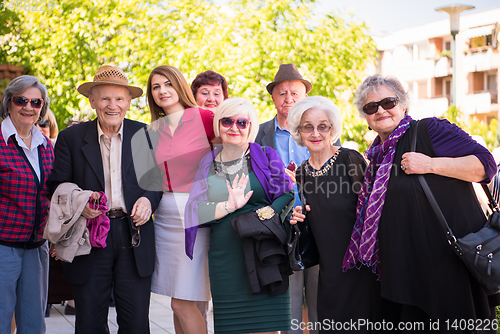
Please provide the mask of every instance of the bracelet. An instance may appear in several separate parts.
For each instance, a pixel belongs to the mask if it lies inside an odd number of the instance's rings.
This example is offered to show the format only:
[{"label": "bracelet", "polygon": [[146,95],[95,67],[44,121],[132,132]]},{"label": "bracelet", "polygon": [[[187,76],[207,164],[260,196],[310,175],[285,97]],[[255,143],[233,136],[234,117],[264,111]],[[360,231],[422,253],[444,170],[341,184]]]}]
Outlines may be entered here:
[{"label": "bracelet", "polygon": [[229,210],[227,205],[228,201],[225,201],[224,204],[224,208],[228,215],[229,214],[233,212],[235,211],[231,211]]}]

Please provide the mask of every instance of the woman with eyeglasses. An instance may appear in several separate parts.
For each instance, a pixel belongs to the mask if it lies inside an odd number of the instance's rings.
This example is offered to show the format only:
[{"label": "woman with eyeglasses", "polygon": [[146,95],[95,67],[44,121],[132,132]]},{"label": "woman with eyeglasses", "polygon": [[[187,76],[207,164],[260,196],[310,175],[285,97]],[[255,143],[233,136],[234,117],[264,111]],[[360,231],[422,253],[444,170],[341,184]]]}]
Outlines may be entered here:
[{"label": "woman with eyeglasses", "polygon": [[[196,304],[197,300],[207,302],[211,299],[208,275],[208,250],[209,228],[200,229],[196,246],[190,256],[186,256],[185,249],[186,238],[184,219],[185,206],[198,165],[203,156],[210,152],[215,135],[212,128],[213,112],[198,107],[189,85],[181,72],[175,67],[162,65],[155,68],[150,74],[147,85],[147,96],[152,122],[148,128],[147,134],[140,132],[134,136],[132,143],[135,169],[139,172],[150,167],[153,172],[138,177],[141,187],[163,191],[163,196],[155,215],[155,232],[156,254],[155,270],[152,277],[152,292],[172,297],[171,306],[174,313],[174,324],[176,333],[191,334],[201,334],[207,331],[206,324]],[[154,159],[148,166],[144,161]],[[140,148],[135,150],[137,144]]]},{"label": "woman with eyeglasses", "polygon": [[[318,321],[323,324],[331,319],[343,323],[357,322],[361,319],[373,322],[377,320],[376,315],[380,308],[380,293],[377,279],[368,268],[362,268],[344,273],[342,269],[342,262],[356,218],[356,205],[366,166],[365,160],[357,151],[334,145],[342,133],[342,124],[340,110],[330,99],[319,96],[303,98],[293,106],[288,115],[288,123],[292,136],[300,146],[305,146],[310,154],[310,158],[303,162],[296,172],[296,183],[307,204],[305,210],[300,206],[295,207],[290,223],[308,224],[315,241],[319,257],[319,272],[317,308],[318,312]],[[367,333],[372,331],[365,327],[357,329],[356,333]],[[323,326],[318,332],[329,332],[327,327]]]},{"label": "woman with eyeglasses", "polygon": [[[221,138],[222,145],[203,158],[195,178],[186,207],[186,226],[195,238],[194,250],[198,243],[198,234],[207,223],[211,224],[210,233],[209,261],[210,283],[214,308],[214,332],[219,333],[276,333],[281,330],[289,330],[291,325],[289,281],[286,263],[278,261],[269,266],[267,273],[261,271],[262,267],[256,264],[256,259],[262,259],[257,254],[280,252],[275,258],[285,262],[284,246],[273,239],[267,244],[255,242],[254,237],[241,237],[236,219],[251,211],[262,209],[275,218],[277,230],[285,234],[279,216],[285,217],[294,201],[292,182],[285,172],[285,168],[276,151],[268,147],[264,148],[254,142],[259,127],[258,116],[252,104],[243,98],[229,98],[218,106],[213,123],[215,135]],[[262,226],[256,215],[252,222]],[[186,251],[191,253],[193,245]]]},{"label": "woman with eyeglasses", "polygon": [[[495,172],[495,162],[490,152],[458,127],[445,119],[429,118],[415,122],[408,114],[409,98],[401,83],[396,78],[374,75],[365,79],[356,95],[355,102],[360,114],[378,135],[365,154],[370,161],[357,204],[357,218],[343,262],[344,271],[351,272],[353,267],[368,266],[381,281],[381,294],[383,298],[385,319],[394,323],[409,321],[424,321],[426,333],[436,329],[435,323],[439,321],[441,332],[455,332],[472,333],[471,328],[457,327],[445,327],[455,321],[471,323],[496,321],[494,305],[499,304],[498,295],[488,297],[480,284],[475,281],[449,244],[442,228],[416,176],[423,174],[451,228],[458,238],[484,227],[485,219],[470,182],[489,183]],[[411,141],[415,131],[417,132],[416,151],[411,153]],[[485,326],[486,332],[497,332]]]},{"label": "woman with eyeglasses", "polygon": [[46,181],[52,170],[54,155],[52,144],[34,125],[45,116],[50,102],[45,86],[36,77],[24,75],[11,81],[4,92],[0,109],[0,117],[4,119],[0,126],[0,273],[0,333],[10,333],[12,316],[14,311],[18,333],[45,333],[45,310],[47,303],[47,292],[49,257],[47,241],[43,239],[43,231],[47,221],[50,196],[46,185]]}]

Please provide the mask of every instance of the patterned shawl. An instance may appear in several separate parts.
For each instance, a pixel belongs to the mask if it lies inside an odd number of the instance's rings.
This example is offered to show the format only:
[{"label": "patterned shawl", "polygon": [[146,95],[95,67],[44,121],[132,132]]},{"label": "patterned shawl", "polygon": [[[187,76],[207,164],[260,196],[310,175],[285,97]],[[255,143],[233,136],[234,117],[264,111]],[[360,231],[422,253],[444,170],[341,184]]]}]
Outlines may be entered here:
[{"label": "patterned shawl", "polygon": [[356,213],[357,219],[355,223],[351,237],[351,241],[349,245],[343,260],[343,272],[354,267],[359,268],[358,262],[369,267],[372,267],[372,271],[380,278],[379,261],[378,229],[392,167],[397,143],[409,127],[412,119],[407,115],[399,124],[386,141],[382,143],[379,135],[365,153],[370,162],[358,200],[357,204]]}]

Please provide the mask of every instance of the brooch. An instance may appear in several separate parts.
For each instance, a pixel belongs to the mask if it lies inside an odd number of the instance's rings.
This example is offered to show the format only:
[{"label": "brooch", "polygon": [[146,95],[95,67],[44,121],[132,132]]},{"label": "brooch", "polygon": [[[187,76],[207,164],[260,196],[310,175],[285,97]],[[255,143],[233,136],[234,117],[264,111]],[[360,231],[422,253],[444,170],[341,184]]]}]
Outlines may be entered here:
[{"label": "brooch", "polygon": [[267,206],[256,210],[256,212],[260,220],[267,220],[272,218],[275,214],[275,213],[274,209],[270,206]]}]

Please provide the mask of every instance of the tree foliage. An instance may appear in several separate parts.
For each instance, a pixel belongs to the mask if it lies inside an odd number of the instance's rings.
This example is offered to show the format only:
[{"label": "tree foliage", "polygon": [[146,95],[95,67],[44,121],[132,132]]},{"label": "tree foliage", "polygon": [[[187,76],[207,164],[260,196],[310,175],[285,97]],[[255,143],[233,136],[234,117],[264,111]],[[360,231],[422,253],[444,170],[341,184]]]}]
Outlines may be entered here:
[{"label": "tree foliage", "polygon": [[[343,140],[353,140],[366,147],[362,140],[367,125],[356,116],[352,102],[353,94],[363,78],[366,65],[374,62],[376,49],[373,40],[367,36],[365,25],[324,13],[318,14],[319,7],[314,0],[236,0],[222,5],[204,0],[150,0],[143,2],[124,0],[58,0],[53,12],[18,12],[21,30],[18,38],[10,42],[17,50],[8,54],[9,63],[25,65],[48,86],[53,108],[61,125],[71,117],[82,117],[91,112],[87,100],[74,89],[80,84],[90,79],[100,65],[112,63],[122,67],[133,84],[145,88],[150,71],[158,65],[171,65],[181,69],[190,83],[198,73],[210,69],[220,73],[227,78],[231,96],[239,96],[251,100],[259,113],[261,122],[269,119],[276,113],[271,98],[264,87],[273,80],[280,63],[295,63],[303,75],[313,83],[313,91],[308,95],[321,95],[331,98],[341,109],[344,122]],[[135,101],[129,117],[148,122],[149,116],[144,97]]]}]

